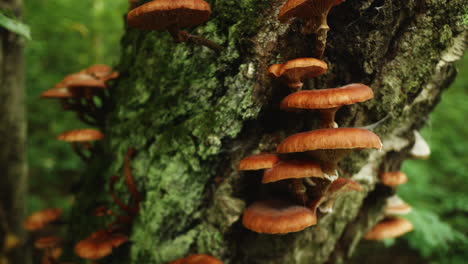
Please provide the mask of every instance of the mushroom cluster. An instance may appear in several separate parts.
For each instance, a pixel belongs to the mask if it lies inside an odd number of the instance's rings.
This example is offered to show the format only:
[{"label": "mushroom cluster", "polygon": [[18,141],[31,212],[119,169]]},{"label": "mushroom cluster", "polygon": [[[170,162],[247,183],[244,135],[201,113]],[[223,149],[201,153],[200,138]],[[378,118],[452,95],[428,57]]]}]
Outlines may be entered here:
[{"label": "mushroom cluster", "polygon": [[102,126],[104,115],[108,107],[107,103],[108,91],[106,82],[116,78],[120,75],[109,66],[100,64],[96,64],[89,67],[78,72],[68,75],[51,89],[45,91],[41,94],[41,98],[54,99],[59,99],[61,102],[64,109],[67,110],[75,111],[80,119],[85,123],[94,126]]}]

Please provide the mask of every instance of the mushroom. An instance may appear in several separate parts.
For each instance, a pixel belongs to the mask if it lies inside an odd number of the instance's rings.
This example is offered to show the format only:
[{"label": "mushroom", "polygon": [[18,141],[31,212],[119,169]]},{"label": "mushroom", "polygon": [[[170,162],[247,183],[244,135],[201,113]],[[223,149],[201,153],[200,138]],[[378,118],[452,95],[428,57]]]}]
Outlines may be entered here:
[{"label": "mushroom", "polygon": [[[312,161],[300,160],[292,160],[290,161],[282,161],[277,164],[272,168],[265,171],[262,179],[262,183],[269,183],[279,181],[279,180],[290,179],[292,180],[292,188],[295,195],[297,199],[301,202],[308,203],[309,199],[306,193],[306,188],[303,183],[303,179],[310,179],[310,177],[324,178],[323,173],[318,163]],[[313,181],[311,185],[314,185]]]},{"label": "mushroom", "polygon": [[413,230],[413,225],[408,219],[394,217],[390,217],[383,220],[373,227],[364,237],[367,240],[381,240],[391,238],[395,238],[403,235]]},{"label": "mushroom", "polygon": [[62,141],[71,142],[74,150],[83,160],[88,161],[90,158],[90,156],[87,156],[80,147],[78,143],[80,143],[85,149],[89,149],[92,153],[93,150],[89,142],[92,141],[100,140],[104,138],[104,134],[100,131],[95,129],[79,129],[75,130],[64,132],[57,136],[57,139]]},{"label": "mushroom", "polygon": [[340,177],[331,183],[327,189],[327,187],[323,188],[320,195],[315,199],[311,202],[310,206],[311,210],[315,212],[317,208],[323,213],[331,213],[333,210],[333,206],[337,198],[343,195],[348,192],[353,191],[362,191],[361,185],[354,181],[350,179]]},{"label": "mushroom", "polygon": [[385,215],[388,216],[393,216],[404,215],[408,214],[412,211],[412,207],[401,199],[398,195],[394,195],[394,196],[388,198],[387,200],[387,204],[385,210]]},{"label": "mushroom", "polygon": [[288,202],[277,200],[269,200],[265,201],[259,201],[252,204],[244,211],[243,220],[243,225],[250,230],[258,233],[277,234],[282,234],[300,231],[317,223],[317,217],[313,211],[305,207],[296,205]]},{"label": "mushroom", "polygon": [[417,130],[413,130],[414,135],[415,139],[415,143],[410,151],[410,156],[415,159],[428,159],[431,153],[430,146],[422,136]]},{"label": "mushroom", "polygon": [[172,36],[176,43],[186,42],[190,43],[199,44],[209,48],[215,51],[220,52],[223,48],[217,44],[200,36],[192,35],[180,29],[198,25],[203,23],[208,20],[211,13],[211,9],[208,3],[203,0],[155,0],[146,3],[130,11],[127,16],[127,24],[132,27],[141,29],[152,30],[167,30]]},{"label": "mushroom", "polygon": [[380,178],[383,184],[389,187],[394,188],[399,185],[406,183],[408,180],[407,176],[404,172],[400,171],[394,171],[390,172],[381,173]]},{"label": "mushroom", "polygon": [[171,262],[168,264],[223,264],[223,262],[212,256],[204,254],[196,254],[180,259]]},{"label": "mushroom", "polygon": [[29,231],[36,231],[41,229],[45,227],[45,226],[58,220],[62,214],[62,209],[51,208],[35,212],[26,218],[26,219],[23,224],[24,228]]},{"label": "mushroom", "polygon": [[283,99],[280,106],[282,110],[299,109],[316,109],[320,111],[321,117],[321,121],[320,128],[334,128],[338,127],[335,121],[335,115],[341,106],[348,105],[368,100],[373,97],[373,92],[371,88],[361,83],[354,83],[337,88],[314,90],[310,90],[302,91],[291,94]]},{"label": "mushroom", "polygon": [[281,23],[285,23],[293,17],[304,19],[304,24],[302,27],[302,34],[316,34],[316,55],[318,58],[322,57],[326,46],[327,33],[330,29],[327,23],[327,16],[332,7],[344,2],[344,0],[289,0],[282,6],[278,17]]},{"label": "mushroom", "polygon": [[313,78],[321,75],[325,73],[328,69],[327,64],[323,61],[317,59],[311,58],[297,58],[289,61],[284,64],[274,64],[268,68],[268,72],[270,76],[278,78],[292,89],[295,90],[301,90],[303,85],[303,80]]},{"label": "mushroom", "polygon": [[102,258],[111,254],[114,248],[116,248],[128,241],[128,237],[120,233],[111,230],[103,229],[95,232],[85,239],[80,241],[75,245],[74,250],[75,254],[81,257],[81,258],[95,260]]},{"label": "mushroom", "polygon": [[332,129],[320,129],[312,131],[295,134],[287,138],[277,146],[277,152],[281,154],[285,153],[306,152],[320,162],[325,178],[331,181],[335,180],[338,176],[336,170],[338,162],[353,150],[370,148],[381,149],[382,144],[378,136],[372,132],[368,130],[356,128],[334,128]]},{"label": "mushroom", "polygon": [[238,170],[256,170],[267,169],[271,168],[281,160],[277,154],[264,153],[260,153],[262,154],[253,155],[245,158],[240,161],[238,166]]}]

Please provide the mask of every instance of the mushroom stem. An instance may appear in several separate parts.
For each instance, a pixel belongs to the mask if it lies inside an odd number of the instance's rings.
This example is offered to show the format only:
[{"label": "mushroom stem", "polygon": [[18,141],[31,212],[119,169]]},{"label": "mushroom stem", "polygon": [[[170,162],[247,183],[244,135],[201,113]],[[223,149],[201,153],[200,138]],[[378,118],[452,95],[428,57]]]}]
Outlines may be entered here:
[{"label": "mushroom stem", "polygon": [[207,39],[201,36],[193,35],[185,31],[181,31],[177,28],[170,28],[172,29],[168,29],[169,33],[173,36],[174,40],[177,44],[182,42],[195,44],[204,46],[218,53],[220,53],[224,48],[210,40]]},{"label": "mushroom stem", "polygon": [[112,197],[115,203],[124,211],[132,215],[137,213],[138,211],[138,209],[136,208],[130,207],[124,204],[117,196],[114,191],[114,185],[117,180],[119,177],[114,175],[114,176],[111,177],[111,180],[109,186],[109,190]]},{"label": "mushroom stem", "polygon": [[292,179],[292,189],[294,194],[296,198],[304,204],[308,204],[309,203],[309,199],[306,192],[307,190],[307,189],[304,185],[302,179],[300,179],[294,178],[296,179]]},{"label": "mushroom stem", "polygon": [[325,11],[327,12],[323,12],[320,16],[314,16],[309,19],[305,21],[305,23],[302,28],[302,34],[306,35],[311,34],[316,34],[316,39],[315,54],[317,58],[321,58],[325,50],[327,37],[327,33],[330,29],[327,23],[327,18],[329,10]]},{"label": "mushroom stem", "polygon": [[320,110],[321,118],[320,128],[338,128],[338,124],[335,121],[336,112],[340,109],[340,107],[336,107],[334,108],[322,109]]},{"label": "mushroom stem", "polygon": [[141,196],[138,191],[132,176],[130,164],[130,159],[135,151],[135,149],[131,148],[129,148],[126,154],[124,162],[124,167],[125,179],[127,187],[130,193],[131,193],[135,200],[136,205],[135,206],[138,211],[139,205],[140,200],[141,202]]},{"label": "mushroom stem", "polygon": [[72,146],[75,152],[80,158],[86,162],[88,162],[90,161],[90,157],[89,157],[85,154],[80,146],[79,142],[72,142]]}]

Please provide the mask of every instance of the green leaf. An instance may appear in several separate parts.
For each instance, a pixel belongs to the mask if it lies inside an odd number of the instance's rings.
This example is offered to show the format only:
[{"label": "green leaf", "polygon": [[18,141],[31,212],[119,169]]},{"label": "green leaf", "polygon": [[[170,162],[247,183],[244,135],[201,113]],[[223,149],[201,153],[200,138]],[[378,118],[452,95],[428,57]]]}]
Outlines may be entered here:
[{"label": "green leaf", "polygon": [[10,31],[20,35],[28,39],[31,39],[30,30],[30,28],[26,25],[16,20],[9,18],[8,17],[4,15],[2,11],[0,11],[0,25]]}]

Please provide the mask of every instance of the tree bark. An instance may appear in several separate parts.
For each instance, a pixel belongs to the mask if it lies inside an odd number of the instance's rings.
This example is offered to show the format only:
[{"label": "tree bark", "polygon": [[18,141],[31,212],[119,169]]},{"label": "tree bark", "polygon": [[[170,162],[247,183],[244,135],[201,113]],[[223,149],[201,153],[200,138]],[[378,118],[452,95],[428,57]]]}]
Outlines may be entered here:
[{"label": "tree bark", "polygon": [[[305,263],[337,263],[348,258],[364,233],[380,219],[384,199],[392,192],[378,185],[378,174],[385,170],[398,169],[414,141],[412,130],[422,128],[425,120],[440,98],[440,94],[457,75],[453,63],[462,56],[467,40],[463,19],[468,14],[463,0],[444,1],[404,0],[347,1],[331,10],[328,21],[331,28],[324,58],[330,68],[325,75],[307,82],[304,89],[319,89],[360,82],[373,88],[375,96],[371,101],[343,108],[337,114],[337,122],[342,127],[360,127],[390,117],[373,131],[383,139],[383,151],[363,151],[354,153],[340,163],[343,173],[362,184],[366,191],[347,195],[337,200],[333,213],[320,217],[318,225],[296,233],[278,236],[257,234],[243,228],[239,220],[246,205],[261,197],[260,175],[238,172],[236,167],[240,159],[256,152],[271,152],[282,139],[294,133],[315,129],[318,125],[318,115],[312,112],[288,113],[279,110],[279,103],[289,92],[288,87],[267,77],[266,69],[272,64],[300,57],[312,57],[315,51],[313,35],[300,35],[300,21],[280,25],[277,15],[284,0],[251,0],[237,1],[219,0],[210,2],[213,12],[211,20],[193,31],[224,46],[225,50],[219,55],[203,47],[173,43],[168,32],[150,32],[127,28],[122,41],[123,53],[118,69],[122,75],[112,86],[113,110],[107,114],[106,139],[100,146],[106,153],[89,165],[88,173],[84,177],[73,219],[78,223],[71,226],[71,232],[78,241],[101,227],[94,218],[81,216],[84,209],[96,206],[96,201],[109,200],[103,183],[122,170],[123,156],[128,148],[133,147],[139,151],[132,161],[132,171],[144,200],[131,232],[131,243],[115,252],[105,263],[164,263],[192,253],[207,253],[218,257],[226,263],[272,264]],[[116,186],[120,196],[129,198],[122,184]]]},{"label": "tree bark", "polygon": [[[4,240],[7,234],[14,235],[24,242],[25,238],[22,223],[24,217],[25,203],[25,194],[27,186],[26,153],[25,139],[26,131],[24,92],[23,38],[18,35],[0,27],[0,125],[0,166],[1,170],[0,175],[0,248],[3,248]],[[6,253],[9,263],[28,263],[25,246],[20,246]],[[1,0],[0,5],[3,10],[7,10],[12,12],[16,18],[21,18],[22,12],[22,0]]]}]

